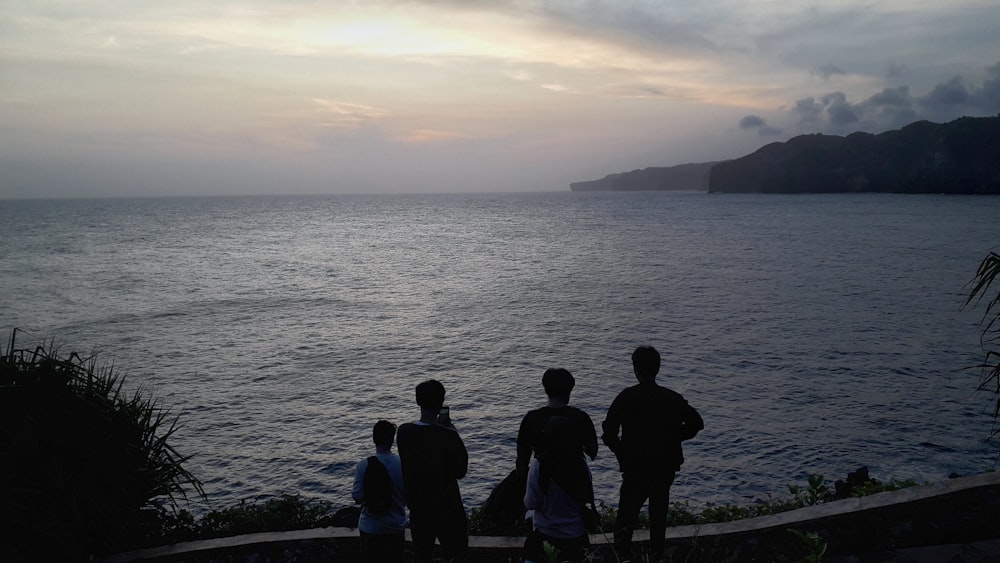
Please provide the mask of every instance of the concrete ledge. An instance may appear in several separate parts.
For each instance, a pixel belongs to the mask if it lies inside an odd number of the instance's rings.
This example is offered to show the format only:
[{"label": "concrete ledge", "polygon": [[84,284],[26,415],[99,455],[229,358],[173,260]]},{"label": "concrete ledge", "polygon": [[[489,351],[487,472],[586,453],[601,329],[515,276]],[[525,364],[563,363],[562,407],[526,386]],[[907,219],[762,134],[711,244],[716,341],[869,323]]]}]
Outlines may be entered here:
[{"label": "concrete ledge", "polygon": [[758,531],[769,528],[787,527],[805,522],[883,508],[899,506],[980,488],[1000,487],[1000,472],[991,472],[973,476],[959,478],[861,497],[828,502],[823,504],[765,516],[730,522],[668,528],[667,538],[690,538],[698,536],[711,536]]},{"label": "concrete ledge", "polygon": [[[994,517],[1000,512],[1000,472],[992,472],[858,498],[846,499],[782,513],[738,521],[667,528],[667,541],[676,544],[710,544],[718,552],[764,555],[756,551],[762,544],[775,545],[788,542],[788,528],[820,533],[830,545],[830,554],[900,549],[940,544],[960,544],[1000,538],[1000,521]],[[258,561],[273,560],[252,556],[255,551],[321,550],[325,555],[350,560],[350,551],[356,551],[358,533],[355,528],[321,528],[308,530],[254,534],[174,544],[122,553],[102,559],[102,563],[128,563],[138,561],[241,561],[240,553]],[[519,555],[525,537],[472,536],[469,541],[472,552],[485,550]],[[611,542],[611,533],[591,535],[591,542],[597,547]],[[648,542],[649,530],[637,530],[633,536],[636,543]],[[412,540],[407,529],[407,541]]]}]

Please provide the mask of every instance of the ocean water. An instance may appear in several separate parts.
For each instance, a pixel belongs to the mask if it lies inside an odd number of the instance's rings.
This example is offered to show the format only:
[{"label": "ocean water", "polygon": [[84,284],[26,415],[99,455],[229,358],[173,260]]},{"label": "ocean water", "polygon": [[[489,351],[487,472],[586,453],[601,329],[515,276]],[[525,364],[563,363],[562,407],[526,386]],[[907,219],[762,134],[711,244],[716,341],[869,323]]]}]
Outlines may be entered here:
[{"label": "ocean water", "polygon": [[[733,195],[694,193],[569,193],[0,201],[0,330],[21,329],[20,345],[54,339],[61,349],[98,354],[182,420],[174,442],[209,493],[195,511],[291,492],[349,506],[353,466],[371,451],[370,426],[381,417],[400,423],[417,418],[412,389],[428,377],[443,381],[454,420],[471,454],[470,471],[461,486],[467,507],[477,506],[513,467],[516,429],[524,412],[545,402],[539,378],[547,367],[567,367],[578,380],[571,402],[588,412],[598,426],[617,391],[634,383],[629,356],[638,344],[654,344],[664,357],[659,382],[684,394],[706,420],[706,430],[685,445],[686,460],[672,497],[699,506],[781,495],[813,473],[834,480],[865,464],[875,478],[933,480],[991,469],[1000,448],[986,440],[992,428],[990,396],[977,390],[981,310],[960,310],[976,266],[997,243],[1000,198],[921,195]],[[613,456],[603,446],[593,466],[598,499],[615,505],[619,478]]]}]

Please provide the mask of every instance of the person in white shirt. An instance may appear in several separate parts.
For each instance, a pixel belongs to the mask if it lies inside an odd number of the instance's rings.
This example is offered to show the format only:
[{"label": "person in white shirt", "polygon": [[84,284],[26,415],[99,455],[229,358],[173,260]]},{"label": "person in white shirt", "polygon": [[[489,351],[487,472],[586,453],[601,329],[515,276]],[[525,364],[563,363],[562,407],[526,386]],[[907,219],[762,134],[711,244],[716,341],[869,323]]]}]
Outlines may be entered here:
[{"label": "person in white shirt", "polygon": [[392,502],[388,510],[376,514],[370,509],[365,497],[365,477],[369,459],[362,460],[356,467],[352,495],[356,503],[363,504],[358,526],[360,532],[362,560],[371,563],[400,563],[403,559],[405,532],[407,521],[405,509],[406,503],[400,458],[391,451],[396,433],[396,425],[384,420],[379,420],[373,427],[373,436],[376,452],[374,457],[386,467],[392,483]]},{"label": "person in white shirt", "polygon": [[549,544],[558,551],[558,561],[584,561],[589,543],[585,520],[586,503],[593,502],[592,474],[580,450],[579,441],[572,439],[577,435],[576,422],[569,417],[553,416],[545,425],[542,435],[542,447],[529,466],[524,504],[526,508],[533,511],[533,530],[525,541],[524,552],[525,562],[540,562],[549,560],[545,552],[545,543]]}]

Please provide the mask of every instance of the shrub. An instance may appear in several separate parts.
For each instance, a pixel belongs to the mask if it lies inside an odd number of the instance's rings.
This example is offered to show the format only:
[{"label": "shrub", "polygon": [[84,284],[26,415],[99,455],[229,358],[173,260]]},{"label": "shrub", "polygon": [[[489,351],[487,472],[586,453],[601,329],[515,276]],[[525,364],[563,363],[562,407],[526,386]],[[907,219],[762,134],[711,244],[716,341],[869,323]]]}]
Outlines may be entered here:
[{"label": "shrub", "polygon": [[[306,499],[297,495],[286,494],[260,502],[241,501],[238,505],[223,509],[211,511],[200,518],[195,527],[195,537],[204,538],[231,536],[244,534],[317,528],[337,525],[337,509],[328,501]],[[351,525],[357,525],[356,516]]]},{"label": "shrub", "polygon": [[130,395],[123,390],[124,379],[108,367],[99,366],[94,358],[83,358],[74,352],[62,357],[51,345],[19,350],[15,344],[16,328],[0,360],[0,499],[0,523],[8,540],[0,546],[0,560],[78,560],[133,547],[160,536],[163,515],[177,512],[179,501],[186,500],[188,489],[203,495],[201,483],[182,466],[186,460],[167,442],[177,429],[177,421],[141,391]]}]

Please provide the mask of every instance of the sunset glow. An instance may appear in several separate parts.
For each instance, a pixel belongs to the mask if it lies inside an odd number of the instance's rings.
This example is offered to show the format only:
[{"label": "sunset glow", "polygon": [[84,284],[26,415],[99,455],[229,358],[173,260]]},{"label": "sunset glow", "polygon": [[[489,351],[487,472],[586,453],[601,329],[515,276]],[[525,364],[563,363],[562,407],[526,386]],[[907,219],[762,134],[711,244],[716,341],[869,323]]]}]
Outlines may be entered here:
[{"label": "sunset glow", "polygon": [[[597,2],[358,2],[325,4],[236,0],[210,4],[102,1],[81,6],[12,1],[0,8],[0,121],[5,133],[0,143],[0,197],[159,193],[170,173],[193,157],[200,172],[177,176],[177,193],[266,193],[283,188],[260,181],[234,180],[233,169],[260,166],[308,193],[366,191],[476,190],[469,177],[505,177],[504,190],[564,190],[572,182],[630,169],[738,157],[772,141],[812,132],[884,131],[918,119],[949,120],[962,115],[992,115],[1000,111],[1000,41],[991,22],[1000,21],[1000,6],[984,0],[945,5],[905,2],[869,4],[848,0],[816,6],[718,0],[691,5]],[[422,172],[401,177],[365,165],[385,157]],[[139,172],[122,177],[114,170],[123,159]],[[557,147],[551,154],[522,152],[525,145]],[[96,179],[86,182],[70,173],[82,166]]]}]

